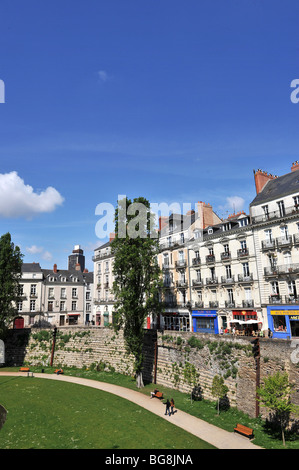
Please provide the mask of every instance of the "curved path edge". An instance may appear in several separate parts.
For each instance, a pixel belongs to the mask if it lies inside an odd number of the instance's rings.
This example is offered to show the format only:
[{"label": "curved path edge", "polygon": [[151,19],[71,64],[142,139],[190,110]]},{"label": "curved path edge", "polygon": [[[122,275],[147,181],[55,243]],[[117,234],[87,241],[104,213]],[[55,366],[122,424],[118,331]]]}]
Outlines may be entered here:
[{"label": "curved path edge", "polygon": [[[171,422],[175,425],[185,430],[219,449],[263,449],[246,438],[232,432],[228,432],[178,409],[176,413],[170,417],[164,415],[165,407],[158,399],[153,399],[139,392],[120,386],[90,379],[63,375],[39,373],[34,373],[33,377],[60,381],[64,381],[94,388],[113,394],[130,401]],[[24,373],[10,372],[0,372],[0,376],[12,376],[27,377]]]}]

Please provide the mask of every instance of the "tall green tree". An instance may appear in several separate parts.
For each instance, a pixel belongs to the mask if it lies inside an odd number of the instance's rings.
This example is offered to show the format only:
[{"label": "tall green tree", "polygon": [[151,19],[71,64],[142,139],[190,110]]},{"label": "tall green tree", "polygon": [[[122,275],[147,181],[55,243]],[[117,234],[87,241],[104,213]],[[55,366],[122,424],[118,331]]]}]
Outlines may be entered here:
[{"label": "tall green tree", "polygon": [[139,197],[132,201],[127,198],[119,201],[115,213],[115,237],[111,244],[111,249],[114,256],[114,263],[113,272],[114,276],[113,291],[115,298],[113,317],[113,323],[115,330],[123,329],[127,351],[133,355],[137,387],[143,387],[142,375],[144,331],[146,318],[150,315],[155,316],[161,312],[161,303],[159,299],[159,291],[162,287],[161,273],[157,260],[159,245],[158,239],[153,229],[155,225],[154,216],[150,210],[150,204],[145,198]]},{"label": "tall green tree", "polygon": [[291,413],[298,415],[299,413],[299,406],[292,403],[291,400],[291,395],[294,385],[289,382],[289,378],[287,373],[282,373],[278,371],[274,374],[264,378],[264,384],[258,389],[259,399],[262,406],[273,412],[275,417],[277,418],[280,425],[283,445],[285,446],[285,430],[288,425]]},{"label": "tall green tree", "polygon": [[22,255],[19,247],[12,242],[10,233],[6,233],[0,237],[0,337],[4,336],[6,331],[17,312],[17,303],[19,299],[19,281],[21,277],[21,272],[23,255]]}]

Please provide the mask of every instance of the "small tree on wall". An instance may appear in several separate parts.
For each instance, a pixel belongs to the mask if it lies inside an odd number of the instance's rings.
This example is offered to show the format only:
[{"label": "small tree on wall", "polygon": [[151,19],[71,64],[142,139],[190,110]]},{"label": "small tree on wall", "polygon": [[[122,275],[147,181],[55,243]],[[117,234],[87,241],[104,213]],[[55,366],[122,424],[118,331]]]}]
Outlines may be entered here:
[{"label": "small tree on wall", "polygon": [[228,391],[228,387],[224,384],[224,378],[218,375],[215,375],[213,379],[212,387],[211,391],[213,396],[217,398],[217,408],[218,416],[220,413],[220,400],[224,398],[226,395]]},{"label": "small tree on wall", "polygon": [[258,389],[259,399],[261,405],[274,413],[274,417],[278,420],[280,426],[283,445],[285,446],[285,431],[289,423],[291,412],[299,416],[299,405],[294,405],[291,401],[291,395],[294,385],[289,382],[288,373],[282,373],[278,371],[278,372],[264,379],[264,384]]}]

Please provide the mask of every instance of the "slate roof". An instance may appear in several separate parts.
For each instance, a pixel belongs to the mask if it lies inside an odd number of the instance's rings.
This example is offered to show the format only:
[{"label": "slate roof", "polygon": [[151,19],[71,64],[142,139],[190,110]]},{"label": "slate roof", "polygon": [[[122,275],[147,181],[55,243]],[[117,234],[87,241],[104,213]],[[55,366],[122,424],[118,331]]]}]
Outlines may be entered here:
[{"label": "slate roof", "polygon": [[297,170],[274,179],[268,181],[262,190],[254,199],[250,204],[250,206],[255,206],[260,204],[269,202],[269,201],[281,198],[290,194],[297,193],[299,194],[299,170]]},{"label": "slate roof", "polygon": [[23,263],[22,266],[22,270],[21,268],[22,273],[29,272],[29,273],[33,273],[42,272],[42,270],[39,263]]}]

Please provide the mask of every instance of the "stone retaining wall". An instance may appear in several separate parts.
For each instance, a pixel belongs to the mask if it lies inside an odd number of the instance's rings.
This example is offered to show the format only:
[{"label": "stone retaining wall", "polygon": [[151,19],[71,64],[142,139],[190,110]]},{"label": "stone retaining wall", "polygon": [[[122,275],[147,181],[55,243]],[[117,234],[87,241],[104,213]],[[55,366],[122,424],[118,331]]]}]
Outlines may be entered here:
[{"label": "stone retaining wall", "polygon": [[[255,416],[256,378],[256,366],[252,351],[252,338],[235,338],[231,336],[218,336],[205,334],[170,332],[157,332],[149,329],[145,332],[144,351],[144,381],[153,383],[156,375],[156,383],[190,393],[196,384],[198,393],[205,399],[215,400],[210,391],[214,375],[222,375],[229,389],[228,398],[231,406],[235,406],[251,416]],[[133,375],[133,357],[126,352],[122,331],[117,334],[110,328],[58,327],[53,366],[75,366],[80,368],[94,366],[130,375]],[[52,330],[11,330],[10,335],[5,344],[7,365],[20,365],[26,364],[46,366],[50,362],[52,341]],[[290,341],[267,339],[260,339],[261,358],[260,363],[261,379],[279,370],[288,372],[290,379],[295,385],[294,403],[299,404],[299,367],[291,358],[292,350]]]}]

